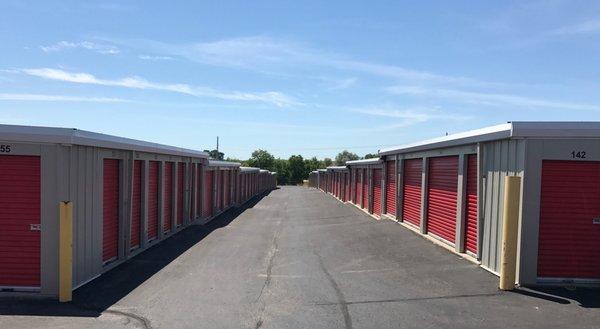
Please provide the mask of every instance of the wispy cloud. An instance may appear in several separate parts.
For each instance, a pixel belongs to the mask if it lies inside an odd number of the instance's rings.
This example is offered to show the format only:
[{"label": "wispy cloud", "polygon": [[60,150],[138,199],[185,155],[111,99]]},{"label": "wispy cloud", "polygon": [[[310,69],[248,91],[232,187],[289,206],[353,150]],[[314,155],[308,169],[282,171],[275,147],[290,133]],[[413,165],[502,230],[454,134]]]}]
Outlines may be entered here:
[{"label": "wispy cloud", "polygon": [[170,56],[165,56],[147,55],[139,55],[138,58],[143,60],[154,61],[169,60],[173,60],[174,58]]},{"label": "wispy cloud", "polygon": [[214,41],[183,44],[174,44],[151,40],[124,40],[104,39],[104,40],[125,46],[132,47],[171,57],[179,57],[195,62],[215,66],[253,70],[263,72],[272,72],[276,70],[303,68],[314,66],[333,68],[339,70],[357,72],[382,77],[413,81],[441,83],[451,83],[465,85],[504,85],[496,82],[482,81],[467,77],[446,75],[394,65],[382,64],[353,59],[338,53],[330,52],[315,48],[303,43],[263,36],[251,36],[218,40]]},{"label": "wispy cloud", "polygon": [[559,35],[568,35],[583,34],[600,33],[600,17],[590,20],[589,20],[572,25],[562,27],[554,30],[552,34]]},{"label": "wispy cloud", "polygon": [[472,119],[472,117],[460,115],[456,115],[443,112],[436,108],[399,108],[387,105],[389,106],[357,108],[350,109],[350,111],[374,116],[383,117],[399,121],[393,122],[378,129],[391,129],[405,127],[435,120],[447,120],[460,121]]},{"label": "wispy cloud", "polygon": [[545,108],[571,110],[600,111],[600,105],[590,104],[569,102],[554,100],[533,98],[508,94],[490,93],[466,91],[450,89],[436,88],[431,88],[419,86],[406,86],[400,85],[387,88],[389,92],[394,94],[449,99],[459,102],[493,106],[504,106],[508,105],[521,108]]},{"label": "wispy cloud", "polygon": [[120,50],[118,47],[111,45],[100,44],[88,41],[77,42],[61,41],[51,45],[44,46],[40,46],[40,49],[46,53],[62,51],[68,49],[83,49],[93,51],[102,54],[107,54],[112,55],[119,54]]},{"label": "wispy cloud", "polygon": [[0,93],[0,101],[33,101],[56,102],[83,102],[104,103],[108,103],[129,102],[129,100],[118,98],[94,97],[77,96],[59,95],[38,94],[20,93]]},{"label": "wispy cloud", "polygon": [[182,83],[170,84],[152,82],[139,77],[134,76],[117,79],[101,79],[89,73],[75,73],[57,69],[47,68],[38,68],[34,69],[24,69],[21,71],[29,75],[51,80],[61,81],[75,83],[120,87],[136,89],[166,91],[198,97],[208,97],[226,100],[243,101],[251,101],[268,103],[280,107],[286,107],[301,104],[291,97],[279,92],[272,91],[264,92],[220,91],[209,87],[199,86],[194,86]]}]

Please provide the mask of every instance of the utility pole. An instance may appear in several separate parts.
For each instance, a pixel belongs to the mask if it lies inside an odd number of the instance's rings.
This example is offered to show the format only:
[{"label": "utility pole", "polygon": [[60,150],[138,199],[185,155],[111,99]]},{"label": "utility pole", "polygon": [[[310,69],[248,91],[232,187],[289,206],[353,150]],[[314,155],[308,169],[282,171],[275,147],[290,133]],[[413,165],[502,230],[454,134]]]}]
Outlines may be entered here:
[{"label": "utility pole", "polygon": [[219,136],[217,136],[217,140],[216,149],[218,153],[219,150]]}]

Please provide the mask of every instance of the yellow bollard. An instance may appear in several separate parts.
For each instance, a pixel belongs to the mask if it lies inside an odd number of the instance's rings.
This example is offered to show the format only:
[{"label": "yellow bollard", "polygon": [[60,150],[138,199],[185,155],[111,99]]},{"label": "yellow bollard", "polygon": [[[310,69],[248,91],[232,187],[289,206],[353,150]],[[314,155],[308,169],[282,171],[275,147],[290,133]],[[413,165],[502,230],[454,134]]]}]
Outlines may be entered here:
[{"label": "yellow bollard", "polygon": [[515,287],[516,271],[516,265],[518,224],[520,203],[521,177],[517,176],[505,176],[503,215],[502,248],[501,260],[500,279],[499,288],[502,290],[513,290]]},{"label": "yellow bollard", "polygon": [[72,259],[73,255],[72,236],[73,226],[72,211],[73,209],[72,202],[68,201],[60,202],[59,206],[60,210],[59,241],[59,302],[68,302],[72,300]]}]

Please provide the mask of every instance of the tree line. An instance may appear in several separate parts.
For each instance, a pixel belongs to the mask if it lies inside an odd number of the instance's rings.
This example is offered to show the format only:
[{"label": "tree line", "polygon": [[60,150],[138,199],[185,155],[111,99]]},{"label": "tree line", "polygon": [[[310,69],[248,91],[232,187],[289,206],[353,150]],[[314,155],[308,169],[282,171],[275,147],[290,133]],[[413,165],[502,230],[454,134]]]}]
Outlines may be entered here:
[{"label": "tree line", "polygon": [[278,184],[283,185],[296,185],[302,183],[303,180],[307,179],[310,172],[315,170],[324,168],[335,165],[344,165],[346,161],[373,158],[378,156],[370,153],[361,158],[356,154],[349,151],[345,150],[337,154],[333,160],[330,158],[325,158],[321,160],[315,157],[305,159],[300,155],[293,155],[286,159],[276,158],[266,150],[259,149],[254,151],[249,159],[245,160],[230,158],[225,158],[224,154],[216,150],[205,150],[213,159],[240,162],[242,166],[255,167],[272,171],[277,173]]}]

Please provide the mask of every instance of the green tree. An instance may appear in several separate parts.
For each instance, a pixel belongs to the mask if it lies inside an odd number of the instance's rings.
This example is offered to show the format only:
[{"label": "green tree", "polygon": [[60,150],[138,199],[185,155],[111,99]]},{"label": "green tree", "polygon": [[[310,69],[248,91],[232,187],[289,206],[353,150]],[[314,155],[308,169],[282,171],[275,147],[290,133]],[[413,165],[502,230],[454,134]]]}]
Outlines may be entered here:
[{"label": "green tree", "polygon": [[376,154],[373,154],[369,153],[365,155],[364,158],[365,159],[375,158],[380,157]]},{"label": "green tree", "polygon": [[294,185],[298,184],[302,182],[306,175],[304,159],[301,155],[293,155],[288,159],[289,177],[290,175],[289,182],[290,184]]},{"label": "green tree", "polygon": [[274,156],[265,150],[260,149],[253,151],[250,158],[248,161],[248,165],[252,167],[256,167],[267,170],[273,171],[274,162],[275,160]]},{"label": "green tree", "polygon": [[324,158],[322,162],[322,168],[326,168],[326,167],[334,165],[333,164],[333,162],[331,158]]},{"label": "green tree", "polygon": [[307,173],[310,173],[312,171],[314,171],[321,168],[321,161],[320,161],[315,157],[313,157],[309,159],[305,159],[305,169]]},{"label": "green tree", "polygon": [[349,150],[345,150],[341,152],[335,157],[335,161],[336,165],[341,166],[345,165],[346,161],[358,160],[359,156],[357,154],[347,151]]},{"label": "green tree", "polygon": [[211,158],[217,160],[223,160],[224,158],[224,153],[219,151],[215,149],[213,150],[204,150],[204,152],[208,153],[210,157]]},{"label": "green tree", "polygon": [[277,174],[277,180],[279,185],[288,185],[290,181],[290,179],[288,161],[284,159],[279,159],[279,158],[274,160],[273,169]]}]

